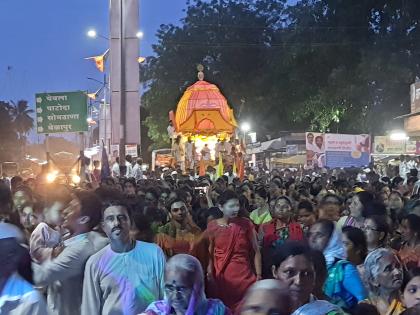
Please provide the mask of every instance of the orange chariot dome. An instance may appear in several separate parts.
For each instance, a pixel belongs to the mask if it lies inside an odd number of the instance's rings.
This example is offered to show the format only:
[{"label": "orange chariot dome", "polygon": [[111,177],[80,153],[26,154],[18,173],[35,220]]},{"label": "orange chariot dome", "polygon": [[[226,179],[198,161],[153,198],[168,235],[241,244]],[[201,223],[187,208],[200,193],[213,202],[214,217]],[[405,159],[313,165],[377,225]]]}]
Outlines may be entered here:
[{"label": "orange chariot dome", "polygon": [[237,126],[233,111],[229,106],[226,99],[217,86],[208,82],[204,81],[203,67],[199,65],[198,81],[191,86],[187,88],[177,106],[175,116],[171,110],[170,119],[173,121],[176,131],[180,133],[185,133],[207,135],[214,135],[222,133],[232,134]]}]

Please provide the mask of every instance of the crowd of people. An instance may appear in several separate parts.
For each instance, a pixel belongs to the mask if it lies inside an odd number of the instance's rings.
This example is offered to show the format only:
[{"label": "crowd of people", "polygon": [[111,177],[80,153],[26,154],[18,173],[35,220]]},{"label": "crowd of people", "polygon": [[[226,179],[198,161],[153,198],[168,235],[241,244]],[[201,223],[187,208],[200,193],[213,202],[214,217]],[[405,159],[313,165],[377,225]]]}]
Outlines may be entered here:
[{"label": "crowd of people", "polygon": [[98,179],[98,186],[88,185],[72,187],[56,183],[47,183],[40,178],[25,180],[15,176],[9,183],[0,183],[0,314],[121,315],[148,314],[204,315],[221,314],[287,314],[300,315],[333,314],[394,315],[420,314],[420,201],[418,193],[418,171],[411,168],[406,177],[387,178],[371,172],[361,180],[357,172],[346,170],[298,172],[289,169],[266,171],[246,170],[241,180],[231,172],[217,178],[211,173],[196,178],[177,169],[167,169],[140,175],[139,162],[134,171],[128,167],[113,170],[110,177]]}]

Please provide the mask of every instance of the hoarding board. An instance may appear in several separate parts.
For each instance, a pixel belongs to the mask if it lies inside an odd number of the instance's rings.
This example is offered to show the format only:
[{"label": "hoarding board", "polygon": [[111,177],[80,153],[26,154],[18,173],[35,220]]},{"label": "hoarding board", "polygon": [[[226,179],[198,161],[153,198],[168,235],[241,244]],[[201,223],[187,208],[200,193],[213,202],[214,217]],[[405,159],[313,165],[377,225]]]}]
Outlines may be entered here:
[{"label": "hoarding board", "polygon": [[346,134],[325,134],[325,155],[326,166],[330,168],[337,168],[360,167],[369,165],[370,161],[371,145],[370,136],[365,134],[354,135]]}]

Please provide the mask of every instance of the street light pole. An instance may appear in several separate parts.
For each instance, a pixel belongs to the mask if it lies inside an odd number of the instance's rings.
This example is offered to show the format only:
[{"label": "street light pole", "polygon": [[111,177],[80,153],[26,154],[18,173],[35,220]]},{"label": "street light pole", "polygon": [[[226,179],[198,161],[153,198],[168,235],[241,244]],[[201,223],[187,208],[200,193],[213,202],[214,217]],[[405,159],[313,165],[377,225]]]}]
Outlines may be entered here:
[{"label": "street light pole", "polygon": [[103,105],[104,125],[104,144],[108,149],[108,155],[110,152],[110,140],[108,137],[108,112],[107,92],[107,77],[105,73],[104,74],[104,86],[103,101]]},{"label": "street light pole", "polygon": [[124,17],[125,13],[124,6],[124,0],[120,0],[120,61],[120,89],[119,87],[120,95],[120,137],[119,150],[120,164],[125,166],[125,150],[126,128],[126,106],[125,101],[126,103],[125,94],[125,59],[124,46],[125,42],[124,38],[125,36]]},{"label": "street light pole", "polygon": [[[108,154],[110,154],[110,150],[111,140],[109,135],[108,137],[108,132],[110,127],[108,121],[110,117],[108,113],[109,109],[107,98],[108,94],[106,93],[109,88],[108,83],[108,78],[105,72],[103,82],[91,77],[87,77],[88,80],[91,80],[101,84],[101,89],[97,91],[98,95],[100,91],[103,91],[103,96],[100,102],[99,123],[99,135],[100,141],[103,140],[103,142],[108,149],[107,150]],[[103,127],[103,133],[101,131]]]}]

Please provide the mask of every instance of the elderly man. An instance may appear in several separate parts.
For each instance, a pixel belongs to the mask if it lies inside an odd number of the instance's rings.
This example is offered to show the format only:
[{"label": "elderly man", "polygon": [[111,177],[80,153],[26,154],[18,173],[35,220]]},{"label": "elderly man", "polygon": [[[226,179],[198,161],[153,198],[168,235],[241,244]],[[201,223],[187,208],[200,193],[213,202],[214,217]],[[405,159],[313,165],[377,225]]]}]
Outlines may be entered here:
[{"label": "elderly man", "polygon": [[0,293],[0,314],[17,315],[42,315],[47,314],[46,304],[43,298],[39,292],[33,288],[31,284],[22,278],[17,272],[17,267],[22,256],[24,249],[18,244],[24,238],[23,234],[16,226],[6,223],[0,223]]},{"label": "elderly man", "polygon": [[40,265],[33,263],[34,275],[34,281],[38,286],[48,286],[47,298],[50,314],[65,315],[79,315],[82,298],[82,287],[85,264],[89,257],[103,247],[106,243],[98,237],[96,232],[92,232],[92,229],[100,223],[101,213],[101,203],[94,193],[80,191],[75,193],[72,200],[63,211],[64,215],[63,227],[69,231],[70,237],[64,241],[64,246],[61,253],[57,256]]},{"label": "elderly man", "polygon": [[83,289],[82,315],[100,314],[105,315],[134,315],[143,312],[150,303],[162,298],[164,285],[163,280],[165,265],[165,258],[163,252],[157,245],[134,240],[130,237],[131,219],[129,207],[119,200],[104,201],[102,228],[110,240],[110,244],[90,258],[86,265]]}]

